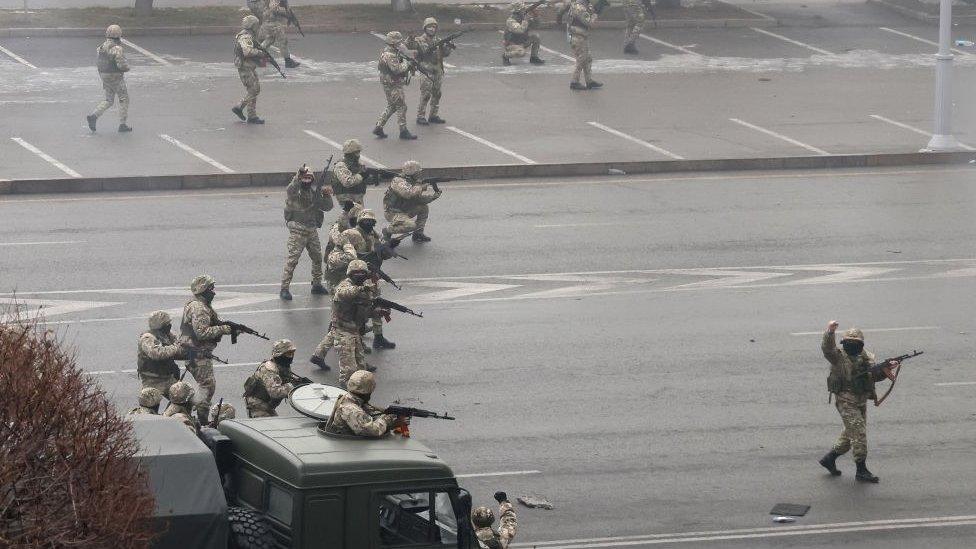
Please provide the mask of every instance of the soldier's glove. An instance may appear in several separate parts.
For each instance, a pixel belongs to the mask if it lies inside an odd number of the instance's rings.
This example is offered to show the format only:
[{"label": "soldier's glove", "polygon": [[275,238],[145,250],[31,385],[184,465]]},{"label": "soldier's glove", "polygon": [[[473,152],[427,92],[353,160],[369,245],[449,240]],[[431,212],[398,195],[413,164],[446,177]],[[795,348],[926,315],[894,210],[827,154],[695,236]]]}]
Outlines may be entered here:
[{"label": "soldier's glove", "polygon": [[497,502],[502,503],[506,501],[508,501],[507,494],[502,491],[498,491],[494,493],[494,498]]}]

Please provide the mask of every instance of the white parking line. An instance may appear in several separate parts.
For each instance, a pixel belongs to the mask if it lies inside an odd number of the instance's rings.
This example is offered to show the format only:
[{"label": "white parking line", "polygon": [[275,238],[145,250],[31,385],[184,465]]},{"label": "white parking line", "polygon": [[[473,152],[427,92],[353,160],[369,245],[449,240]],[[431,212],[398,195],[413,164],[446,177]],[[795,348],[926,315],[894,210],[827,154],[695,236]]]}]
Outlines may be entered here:
[{"label": "white parking line", "polygon": [[182,149],[187,152],[223,172],[228,174],[235,173],[235,171],[187,145],[168,135],[164,134],[160,134],[159,137]]},{"label": "white parking line", "polygon": [[486,477],[509,476],[530,475],[541,474],[541,471],[535,470],[524,470],[522,471],[494,472],[486,473],[458,474],[454,476],[457,478],[473,478]]},{"label": "white parking line", "polygon": [[83,243],[86,241],[39,241],[35,242],[16,242],[0,243],[0,246],[21,246],[44,245],[59,245],[70,244]]},{"label": "white parking line", "polygon": [[513,157],[527,164],[537,164],[534,160],[514,152],[480,137],[464,131],[454,126],[448,126],[445,128],[498,151]]},{"label": "white parking line", "polygon": [[81,178],[82,175],[68,167],[64,164],[39,149],[33,145],[18,137],[12,137],[11,139],[16,142],[24,148],[33,153],[71,177],[76,178]]},{"label": "white parking line", "polygon": [[785,36],[770,32],[763,29],[752,27],[751,29],[756,32],[767,35],[792,44],[799,46],[824,55],[833,55],[833,53],[829,51],[795,40],[789,38]]},{"label": "white parking line", "polygon": [[[883,122],[908,130],[927,137],[932,137],[932,134],[921,129],[908,124],[896,121],[886,117],[874,114],[871,114],[870,117]],[[975,148],[964,143],[957,141],[962,148],[966,150],[976,150]]]},{"label": "white parking line", "polygon": [[120,40],[122,43],[149,58],[162,65],[169,66],[173,64],[158,55],[124,38]]},{"label": "white parking line", "polygon": [[[316,132],[307,129],[302,131],[310,136],[331,146],[340,151],[342,150],[342,144],[339,143]],[[388,167],[364,155],[360,155],[361,159],[377,168],[384,169],[388,169]]]},{"label": "white parking line", "polygon": [[599,129],[640,145],[676,160],[683,160],[683,157],[648,142],[627,134],[594,121],[590,121],[588,124]]},{"label": "white parking line", "polygon": [[[575,58],[555,50],[540,45],[540,49],[546,52],[564,59],[575,63]],[[499,29],[498,33],[504,35],[504,31],[500,30]]]},{"label": "white parking line", "polygon": [[583,223],[561,224],[550,224],[534,225],[533,228],[563,228],[572,227],[595,226],[618,226],[621,224],[618,222],[609,222],[605,223],[602,222],[598,223]]},{"label": "white parking line", "polygon": [[952,382],[936,383],[933,385],[938,386],[946,387],[957,386],[972,386],[976,385],[976,381],[972,381],[968,382]]},{"label": "white parking line", "polygon": [[823,150],[796,140],[768,129],[752,124],[736,118],[730,118],[729,120],[733,122],[749,128],[782,140],[792,144],[803,148],[820,155],[827,155],[831,154]]},{"label": "white parking line", "polygon": [[[912,327],[880,328],[876,329],[863,329],[862,331],[867,333],[884,332],[913,331],[928,331],[941,329],[937,326],[914,326]],[[803,336],[822,335],[824,331],[812,331],[810,332],[798,332],[790,333],[791,336]]]},{"label": "white parking line", "polygon": [[[879,27],[880,30],[895,34],[904,37],[923,43],[934,46],[938,48],[940,46],[937,42],[929,40],[901,31],[886,27]],[[950,48],[951,51],[960,55],[968,55],[970,54],[954,48]]]},{"label": "white parking line", "polygon": [[7,55],[19,63],[28,67],[32,69],[37,69],[37,67],[26,61],[26,60],[0,45],[0,51]]},{"label": "white parking line", "polygon": [[694,56],[699,57],[706,57],[702,54],[683,47],[653,37],[645,34],[638,34],[641,38],[660,45]]}]

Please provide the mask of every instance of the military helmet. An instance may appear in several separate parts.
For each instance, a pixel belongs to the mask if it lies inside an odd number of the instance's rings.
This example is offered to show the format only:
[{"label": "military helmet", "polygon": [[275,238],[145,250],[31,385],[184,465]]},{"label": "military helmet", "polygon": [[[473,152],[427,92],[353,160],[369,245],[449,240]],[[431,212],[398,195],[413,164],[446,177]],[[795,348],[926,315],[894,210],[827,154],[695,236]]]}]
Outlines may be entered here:
[{"label": "military helmet", "polygon": [[145,387],[139,392],[138,402],[140,406],[150,408],[158,407],[162,399],[162,395],[160,391],[153,387]]},{"label": "military helmet", "polygon": [[368,272],[369,268],[366,262],[359,259],[350,261],[347,267],[347,275],[350,275],[354,272]]},{"label": "military helmet", "polygon": [[361,215],[364,210],[363,204],[355,203],[350,209],[348,213],[348,218],[357,218]]},{"label": "military helmet", "polygon": [[511,9],[512,13],[521,13],[525,11],[525,4],[521,1],[516,1],[518,2],[514,2],[511,6]]},{"label": "military helmet", "polygon": [[429,17],[424,20],[423,24],[423,28],[425,29],[429,26],[438,26],[438,24],[437,20],[433,17]]},{"label": "military helmet", "polygon": [[106,38],[115,39],[120,39],[122,36],[122,30],[120,26],[116,24],[111,24],[113,25],[108,26],[105,32]]},{"label": "military helmet", "polygon": [[225,420],[234,419],[236,416],[236,410],[231,404],[227,403],[215,404],[211,407],[210,412],[211,421],[215,421],[218,423]]},{"label": "military helmet", "polygon": [[420,163],[414,160],[407,160],[403,165],[402,169],[402,173],[407,176],[415,175],[421,172],[421,167]]},{"label": "military helmet", "polygon": [[376,221],[377,219],[375,214],[372,209],[362,209],[357,216],[357,220],[372,220]]},{"label": "military helmet", "polygon": [[192,280],[190,286],[191,292],[195,295],[199,295],[213,288],[214,288],[215,282],[214,278],[209,275],[199,275]]},{"label": "military helmet", "polygon": [[366,370],[356,370],[349,378],[346,385],[347,390],[354,393],[367,395],[372,393],[375,389],[376,383],[374,374]]},{"label": "military helmet", "polygon": [[150,315],[148,323],[150,330],[159,330],[164,326],[172,322],[169,314],[165,311],[155,311]]},{"label": "military helmet", "polygon": [[474,509],[471,514],[471,518],[472,522],[476,528],[483,528],[490,527],[494,521],[494,515],[491,509],[485,506],[481,506]]},{"label": "military helmet", "polygon": [[845,332],[843,336],[842,341],[860,341],[862,344],[864,341],[864,336],[862,330],[855,328],[850,328]]},{"label": "military helmet", "polygon": [[386,35],[385,39],[385,43],[392,46],[397,45],[403,41],[403,35],[398,31],[391,31]]},{"label": "military helmet", "polygon": [[287,339],[282,339],[274,342],[272,348],[272,359],[296,351],[296,347],[293,342]]},{"label": "military helmet", "polygon": [[186,405],[192,402],[193,397],[195,393],[194,389],[188,384],[182,381],[178,381],[170,386],[169,393],[170,401],[175,404],[182,405]]},{"label": "military helmet", "polygon": [[252,15],[246,15],[242,20],[242,29],[253,29],[260,24],[260,20],[256,16]]},{"label": "military helmet", "polygon": [[362,148],[361,143],[356,139],[350,139],[345,141],[342,147],[343,154],[349,154],[354,153],[361,152]]}]

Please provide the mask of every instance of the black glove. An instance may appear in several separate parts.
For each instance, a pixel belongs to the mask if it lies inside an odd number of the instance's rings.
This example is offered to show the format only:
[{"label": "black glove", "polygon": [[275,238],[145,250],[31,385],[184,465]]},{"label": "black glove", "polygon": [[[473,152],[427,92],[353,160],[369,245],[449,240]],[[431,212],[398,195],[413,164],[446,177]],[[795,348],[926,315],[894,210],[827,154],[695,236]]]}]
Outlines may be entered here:
[{"label": "black glove", "polygon": [[506,501],[508,501],[507,494],[502,491],[498,491],[494,494],[494,498],[497,502],[502,503]]}]

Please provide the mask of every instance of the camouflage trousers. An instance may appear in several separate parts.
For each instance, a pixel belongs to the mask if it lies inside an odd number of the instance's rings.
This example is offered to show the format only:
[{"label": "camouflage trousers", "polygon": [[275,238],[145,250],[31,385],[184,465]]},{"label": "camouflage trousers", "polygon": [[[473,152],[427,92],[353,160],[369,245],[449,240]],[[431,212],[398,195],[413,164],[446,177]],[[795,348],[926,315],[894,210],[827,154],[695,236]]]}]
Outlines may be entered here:
[{"label": "camouflage trousers", "polygon": [[98,104],[95,110],[92,114],[96,117],[99,117],[107,111],[114,103],[116,97],[118,97],[119,107],[119,120],[120,124],[126,124],[129,104],[129,97],[123,73],[99,73],[102,80],[105,95],[105,99]]},{"label": "camouflage trousers", "polygon": [[311,270],[312,284],[321,284],[323,272],[322,267],[323,260],[322,255],[322,249],[317,229],[313,227],[309,227],[293,221],[288,223],[289,235],[286,246],[287,254],[281,281],[281,289],[288,289],[292,280],[294,271],[303,253],[306,249],[312,264]]},{"label": "camouflage trousers", "polygon": [[197,383],[200,389],[198,396],[198,401],[194,407],[201,423],[206,423],[208,420],[211,403],[216,387],[212,360],[198,358],[193,361],[187,362],[186,368]]},{"label": "camouflage trousers", "polygon": [[260,84],[256,69],[243,67],[238,68],[240,78],[245,88],[246,92],[244,96],[239,103],[240,108],[247,108],[247,118],[257,118],[257,113],[256,108],[257,98],[260,93]]},{"label": "camouflage trousers", "polygon": [[329,350],[335,346],[335,331],[331,324],[329,330],[314,350],[313,355],[324,359],[326,356]]},{"label": "camouflage trousers", "polygon": [[508,43],[504,44],[504,51],[503,56],[508,59],[524,57],[528,52],[531,57],[538,57],[540,46],[541,48],[541,37],[536,33],[528,33],[528,38],[525,44],[514,44]]},{"label": "camouflage trousers", "polygon": [[429,206],[426,204],[421,204],[406,212],[385,212],[385,217],[389,224],[388,228],[393,238],[400,238],[414,231],[421,232],[425,229],[429,214]]},{"label": "camouflage trousers", "polygon": [[860,461],[866,459],[867,453],[866,414],[866,405],[857,403],[853,398],[848,398],[838,395],[836,399],[836,407],[843,421],[844,429],[832,449],[837,453],[843,454],[852,449],[855,461]]},{"label": "camouflage trousers", "polygon": [[395,112],[397,115],[397,121],[401,129],[406,128],[406,107],[404,91],[403,85],[383,83],[383,87],[387,101],[387,107],[381,114],[377,121],[376,126],[383,127]]},{"label": "camouflage trousers", "polygon": [[249,418],[274,417],[278,416],[278,415],[274,407],[269,402],[253,397],[245,397],[245,404]]},{"label": "camouflage trousers", "polygon": [[288,40],[286,35],[285,28],[281,23],[275,22],[269,22],[262,25],[260,32],[262,36],[262,42],[265,48],[273,46],[277,48],[285,59],[290,58],[290,52],[288,46]]},{"label": "camouflage trousers", "polygon": [[584,84],[589,84],[592,80],[591,75],[592,57],[590,53],[589,40],[587,36],[577,35],[573,35],[570,40],[570,45],[576,61],[573,77],[573,82]]},{"label": "camouflage trousers", "polygon": [[423,118],[427,111],[427,106],[429,101],[430,107],[430,117],[437,116],[439,109],[439,103],[441,96],[443,74],[440,70],[434,69],[430,71],[433,78],[422,77],[420,89],[420,100],[417,112],[418,119]]},{"label": "camouflage trousers", "polygon": [[625,40],[625,45],[631,45],[635,44],[642,30],[646,20],[646,16],[644,8],[639,4],[628,4],[623,7],[626,15]]},{"label": "camouflage trousers", "polygon": [[146,373],[139,373],[140,381],[141,379],[142,388],[156,388],[165,398],[169,399],[169,389],[171,385],[177,382],[178,378],[167,376],[162,377]]},{"label": "camouflage trousers", "polygon": [[334,195],[335,202],[340,205],[347,201],[351,201],[357,204],[364,205],[365,194],[360,194],[340,193]]},{"label": "camouflage trousers", "polygon": [[360,334],[340,329],[334,329],[333,342],[337,351],[339,359],[338,386],[344,389],[349,378],[355,371],[365,369],[369,366],[366,362],[363,342]]}]

